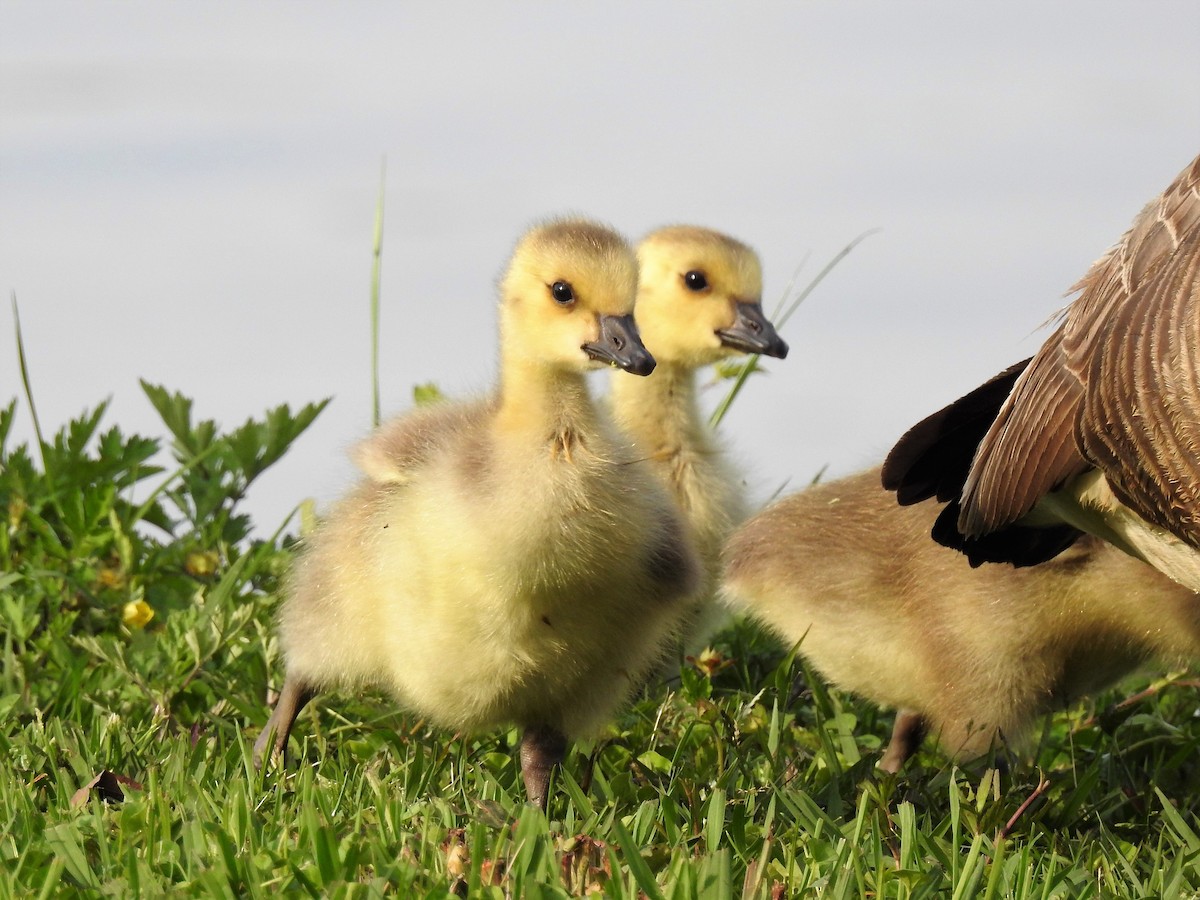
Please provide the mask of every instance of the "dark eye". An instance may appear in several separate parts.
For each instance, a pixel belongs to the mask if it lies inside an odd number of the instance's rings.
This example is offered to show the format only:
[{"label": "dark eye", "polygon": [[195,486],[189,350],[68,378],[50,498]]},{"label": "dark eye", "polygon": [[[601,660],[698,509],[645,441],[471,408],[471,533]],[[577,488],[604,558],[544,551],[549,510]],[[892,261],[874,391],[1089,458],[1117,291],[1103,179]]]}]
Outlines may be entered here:
[{"label": "dark eye", "polygon": [[684,280],[688,289],[695,292],[700,292],[708,289],[708,282],[703,272],[696,270],[688,271],[684,276]]},{"label": "dark eye", "polygon": [[562,281],[556,281],[551,286],[551,292],[553,297],[556,302],[562,305],[567,305],[573,302],[576,298],[573,290],[569,283]]}]

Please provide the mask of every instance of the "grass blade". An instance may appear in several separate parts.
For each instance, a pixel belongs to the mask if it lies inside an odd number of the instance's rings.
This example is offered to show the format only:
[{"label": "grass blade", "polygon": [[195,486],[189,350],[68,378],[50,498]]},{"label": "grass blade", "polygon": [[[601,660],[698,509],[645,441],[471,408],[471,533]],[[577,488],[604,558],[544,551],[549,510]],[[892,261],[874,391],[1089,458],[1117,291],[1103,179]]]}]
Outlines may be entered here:
[{"label": "grass blade", "polygon": [[720,789],[714,789],[711,796],[708,811],[706,826],[706,841],[708,853],[715,852],[719,847],[724,830],[725,820],[725,811],[727,800],[726,790]]},{"label": "grass blade", "polygon": [[1161,790],[1155,785],[1154,790],[1161,804],[1164,816],[1172,829],[1183,843],[1187,846],[1188,851],[1193,854],[1200,854],[1200,839],[1195,832],[1184,820],[1176,808]]},{"label": "grass blade", "polygon": [[38,444],[43,466],[43,471],[48,473],[48,462],[46,452],[46,445],[40,425],[32,392],[20,321],[17,301],[15,291],[11,297],[19,369],[25,394],[29,407],[35,434]]},{"label": "grass blade", "polygon": [[381,263],[384,227],[384,211],[386,172],[386,156],[381,164],[380,186],[378,195],[374,230],[370,304],[371,339],[372,424],[376,427],[381,423],[381,410],[379,380],[380,289],[381,281]]},{"label": "grass blade", "polygon": [[645,860],[641,855],[638,849],[638,845],[619,817],[615,817],[612,824],[614,834],[620,846],[620,853],[639,887],[652,900],[665,900],[663,893]]}]

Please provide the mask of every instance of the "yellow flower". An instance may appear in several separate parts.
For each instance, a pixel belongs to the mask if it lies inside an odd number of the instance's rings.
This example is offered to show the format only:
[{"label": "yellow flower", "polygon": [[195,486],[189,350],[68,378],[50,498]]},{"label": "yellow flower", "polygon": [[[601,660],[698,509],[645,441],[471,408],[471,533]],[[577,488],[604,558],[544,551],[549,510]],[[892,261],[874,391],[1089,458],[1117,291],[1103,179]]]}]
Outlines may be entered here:
[{"label": "yellow flower", "polygon": [[193,577],[202,578],[210,577],[216,572],[219,561],[218,553],[211,551],[190,551],[185,558],[184,565],[185,572]]},{"label": "yellow flower", "polygon": [[125,586],[126,580],[125,574],[118,568],[105,565],[100,567],[97,573],[96,583],[97,582],[98,587],[117,590]]},{"label": "yellow flower", "polygon": [[14,496],[9,502],[7,510],[9,528],[15,531],[21,523],[21,521],[27,508],[27,504],[22,498]]},{"label": "yellow flower", "polygon": [[123,611],[123,620],[126,625],[132,628],[144,628],[153,618],[155,614],[151,606],[141,599],[125,604]]},{"label": "yellow flower", "polygon": [[691,663],[710,679],[717,673],[734,664],[734,660],[727,658],[717,650],[707,646],[699,655],[694,657],[690,656],[686,657],[687,661]]}]

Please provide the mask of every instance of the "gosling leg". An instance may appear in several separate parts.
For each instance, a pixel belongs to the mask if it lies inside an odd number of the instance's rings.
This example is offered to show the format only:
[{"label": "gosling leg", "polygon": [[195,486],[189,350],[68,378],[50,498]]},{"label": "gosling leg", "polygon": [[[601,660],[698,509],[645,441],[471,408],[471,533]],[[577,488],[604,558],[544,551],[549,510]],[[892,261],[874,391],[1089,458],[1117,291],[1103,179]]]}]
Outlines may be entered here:
[{"label": "gosling leg", "polygon": [[520,746],[520,759],[523,778],[529,803],[536,805],[545,812],[547,804],[548,785],[551,770],[555,765],[561,763],[565,755],[567,744],[565,736],[556,729],[546,726],[528,726],[523,734]]},{"label": "gosling leg", "polygon": [[898,773],[904,764],[916,751],[926,736],[927,724],[922,714],[909,710],[897,710],[891,740],[877,766],[882,770],[893,774]]},{"label": "gosling leg", "polygon": [[286,749],[289,737],[297,716],[317,692],[305,683],[293,677],[287,677],[277,702],[266,724],[255,743],[253,751],[253,761],[256,769],[261,768],[268,747],[274,734],[274,743],[272,755],[281,757],[286,765]]}]

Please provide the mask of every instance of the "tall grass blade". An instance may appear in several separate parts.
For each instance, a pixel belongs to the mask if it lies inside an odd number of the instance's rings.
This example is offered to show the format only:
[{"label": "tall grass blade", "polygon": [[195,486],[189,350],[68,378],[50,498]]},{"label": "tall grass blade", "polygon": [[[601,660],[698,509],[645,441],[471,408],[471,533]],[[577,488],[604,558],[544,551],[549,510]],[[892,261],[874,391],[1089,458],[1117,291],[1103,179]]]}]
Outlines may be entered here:
[{"label": "tall grass blade", "polygon": [[51,862],[46,871],[41,891],[38,896],[38,900],[46,900],[62,890],[63,886],[60,879],[65,865],[61,858],[56,857]]},{"label": "tall grass blade", "polygon": [[992,900],[1000,895],[1000,891],[1003,879],[1004,865],[1007,847],[1007,840],[1001,837],[996,840],[993,850],[988,881],[983,900]]},{"label": "tall grass blade", "polygon": [[716,851],[720,845],[724,831],[727,794],[724,789],[714,789],[710,799],[705,831],[707,850],[711,853]]},{"label": "tall grass blade", "polygon": [[1172,829],[1183,843],[1187,846],[1188,851],[1192,854],[1200,854],[1200,837],[1184,820],[1174,805],[1156,785],[1154,790],[1161,804],[1164,816]]},{"label": "tall grass blade", "polygon": [[620,858],[625,862],[639,887],[650,900],[666,900],[648,864],[639,851],[639,845],[634,839],[619,817],[613,819],[612,828],[620,847]]},{"label": "tall grass blade", "polygon": [[983,838],[982,834],[976,834],[966,855],[956,880],[952,900],[965,900],[969,898],[978,896],[977,891],[978,884],[982,870],[982,846]]},{"label": "tall grass blade", "polygon": [[830,260],[817,274],[773,324],[777,328],[781,328],[797,310],[802,303],[835,267],[866,238],[882,230],[878,228],[873,228],[859,234],[836,254]]},{"label": "tall grass blade", "polygon": [[374,230],[372,271],[370,300],[372,409],[372,425],[377,428],[381,421],[381,408],[379,378],[380,293],[382,249],[383,245],[386,172],[386,156],[382,161]]},{"label": "tall grass blade", "polygon": [[19,316],[18,304],[14,291],[11,298],[14,323],[16,344],[19,368],[26,399],[29,405],[30,413],[43,465],[43,471],[48,473],[48,462],[45,443],[32,393]]}]

